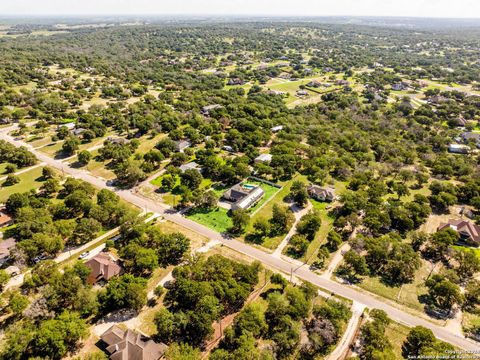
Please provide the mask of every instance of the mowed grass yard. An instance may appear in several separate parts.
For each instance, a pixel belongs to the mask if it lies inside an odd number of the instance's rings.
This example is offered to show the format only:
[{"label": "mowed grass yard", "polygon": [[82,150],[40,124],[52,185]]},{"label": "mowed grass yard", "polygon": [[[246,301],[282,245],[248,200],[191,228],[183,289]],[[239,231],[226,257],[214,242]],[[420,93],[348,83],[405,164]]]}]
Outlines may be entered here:
[{"label": "mowed grass yard", "polygon": [[331,203],[325,202],[320,202],[310,198],[310,202],[312,203],[313,209],[318,211],[320,215],[321,221],[321,226],[314,239],[310,244],[305,254],[298,260],[305,261],[310,264],[316,260],[316,254],[321,245],[326,242],[326,239],[328,234],[332,228],[334,218],[329,215],[327,207],[331,206]]},{"label": "mowed grass yard", "polygon": [[228,210],[218,207],[212,211],[205,211],[200,209],[192,211],[186,215],[186,217],[201,224],[214,230],[221,233],[226,232],[231,228],[233,224],[231,219],[228,215]]},{"label": "mowed grass yard", "polygon": [[9,196],[14,193],[22,193],[41,187],[44,181],[42,177],[42,167],[38,167],[33,169],[22,174],[18,175],[20,182],[14,185],[10,186],[0,186],[0,203],[5,203]]},{"label": "mowed grass yard", "polygon": [[402,355],[402,346],[406,339],[410,330],[408,327],[393,321],[391,321],[389,325],[386,327],[385,334],[388,339],[391,342],[396,359],[404,359]]}]

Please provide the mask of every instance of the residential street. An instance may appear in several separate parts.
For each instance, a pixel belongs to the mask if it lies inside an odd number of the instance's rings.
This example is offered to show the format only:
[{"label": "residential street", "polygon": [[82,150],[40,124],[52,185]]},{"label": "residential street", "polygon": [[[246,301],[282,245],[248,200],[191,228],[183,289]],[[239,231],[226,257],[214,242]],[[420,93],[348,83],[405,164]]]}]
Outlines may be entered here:
[{"label": "residential street", "polygon": [[158,213],[168,220],[187,228],[213,240],[219,241],[226,246],[259,261],[265,265],[288,274],[292,273],[296,277],[310,282],[326,290],[357,302],[361,305],[371,308],[376,308],[384,310],[394,320],[408,326],[423,326],[431,329],[439,339],[446,341],[457,347],[467,350],[479,350],[480,344],[455,334],[450,329],[432,323],[420,317],[401,310],[396,307],[385,302],[385,300],[369,294],[364,293],[346,285],[340,284],[328,278],[322,277],[309,270],[306,265],[294,268],[288,261],[265,252],[240,241],[228,237],[175,213],[164,205],[144,198],[128,190],[117,190],[107,184],[105,180],[98,178],[83,170],[70,168],[59,160],[53,159],[29,146],[21,141],[15,140],[7,134],[13,128],[11,127],[0,130],[0,138],[18,146],[26,146],[40,161],[65,173],[90,183],[99,188],[108,188],[116,193],[123,199],[145,210]]}]

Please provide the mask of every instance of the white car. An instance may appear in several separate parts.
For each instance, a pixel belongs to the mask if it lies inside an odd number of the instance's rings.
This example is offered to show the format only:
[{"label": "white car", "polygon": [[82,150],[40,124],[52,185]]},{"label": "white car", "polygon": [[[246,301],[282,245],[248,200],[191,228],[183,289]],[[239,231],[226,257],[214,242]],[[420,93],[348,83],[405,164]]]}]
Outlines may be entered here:
[{"label": "white car", "polygon": [[80,254],[79,259],[84,259],[89,255],[89,251],[85,251],[87,252],[82,252],[84,253]]}]

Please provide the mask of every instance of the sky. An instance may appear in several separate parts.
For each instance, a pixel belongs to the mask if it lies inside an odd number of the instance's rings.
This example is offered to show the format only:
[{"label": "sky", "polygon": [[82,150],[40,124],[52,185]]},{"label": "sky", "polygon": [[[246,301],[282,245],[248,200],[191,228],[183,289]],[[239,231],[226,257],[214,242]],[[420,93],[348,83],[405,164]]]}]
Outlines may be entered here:
[{"label": "sky", "polygon": [[259,15],[282,16],[405,16],[419,17],[480,18],[480,0],[0,0],[0,16],[7,15],[39,16],[50,15]]}]

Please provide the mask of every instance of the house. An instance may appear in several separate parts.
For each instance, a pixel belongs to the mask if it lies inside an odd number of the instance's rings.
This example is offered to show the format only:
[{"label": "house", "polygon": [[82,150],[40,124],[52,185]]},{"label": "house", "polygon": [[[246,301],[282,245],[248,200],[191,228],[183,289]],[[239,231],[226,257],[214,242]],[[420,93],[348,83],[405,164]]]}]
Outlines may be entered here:
[{"label": "house", "polygon": [[397,91],[401,91],[406,90],[410,87],[409,86],[407,83],[403,82],[399,83],[396,83],[391,86],[392,90]]},{"label": "house", "polygon": [[80,136],[81,135],[86,131],[88,130],[84,128],[76,128],[72,130],[72,134],[76,136]]},{"label": "house", "polygon": [[470,150],[470,148],[468,145],[460,144],[450,144],[448,147],[448,151],[452,153],[463,154],[468,154]]},{"label": "house", "polygon": [[299,90],[296,92],[297,96],[308,96],[308,91],[306,90]]},{"label": "house", "polygon": [[8,238],[0,243],[0,266],[4,266],[10,259],[10,250],[14,248],[16,243],[14,238]]},{"label": "house", "polygon": [[114,325],[101,335],[101,340],[107,345],[106,350],[110,355],[110,359],[115,360],[157,360],[162,358],[167,348],[165,344],[161,343],[157,343],[145,336],[135,331],[129,329],[125,330],[116,325]]},{"label": "house", "polygon": [[279,126],[275,126],[271,128],[271,131],[274,133],[281,131],[283,129],[283,125],[277,125]]},{"label": "house", "polygon": [[191,145],[190,141],[182,140],[180,141],[176,141],[175,144],[175,148],[177,152],[179,152],[183,153],[185,149],[189,148]]},{"label": "house", "polygon": [[224,146],[223,147],[224,150],[232,153],[235,152],[235,151],[232,146],[226,145]]},{"label": "house", "polygon": [[182,173],[186,171],[187,170],[196,170],[202,173],[203,169],[198,163],[194,162],[189,162],[191,163],[184,164],[179,167]]},{"label": "house", "polygon": [[449,101],[450,100],[446,97],[438,95],[431,97],[427,99],[427,102],[431,104],[436,105],[444,103]]},{"label": "house", "polygon": [[438,227],[438,231],[450,228],[457,232],[460,236],[460,239],[465,242],[476,246],[480,246],[480,226],[476,225],[470,221],[462,220],[456,220],[451,219],[447,223],[443,223]]},{"label": "house", "polygon": [[107,137],[106,141],[107,141],[113,144],[118,145],[125,145],[129,143],[130,142],[128,139],[119,137],[115,137],[109,136],[111,137]]},{"label": "house", "polygon": [[0,209],[0,228],[7,226],[12,225],[14,221],[12,217],[5,212],[5,208],[1,208],[3,209]]},{"label": "house", "polygon": [[65,127],[70,131],[71,131],[76,128],[76,123],[74,122],[70,122],[68,123],[62,124],[57,127],[57,131],[58,130],[63,127]]},{"label": "house", "polygon": [[317,185],[311,185],[307,187],[307,191],[309,195],[309,196],[319,201],[324,201],[331,202],[335,200],[336,198],[335,194],[334,189],[330,188],[323,188]]},{"label": "house", "polygon": [[244,83],[244,81],[242,79],[238,78],[230,78],[227,83],[227,85],[233,86],[234,85],[243,85]]},{"label": "house", "polygon": [[270,154],[261,154],[253,160],[255,161],[253,162],[257,163],[266,162],[270,162],[272,159],[272,155]]},{"label": "house", "polygon": [[474,142],[479,149],[480,147],[480,133],[469,132],[465,132],[460,135],[462,141],[466,143],[470,142]]},{"label": "house", "polygon": [[340,79],[341,80],[336,80],[335,83],[336,85],[341,86],[348,86],[350,83],[348,81]]},{"label": "house", "polygon": [[113,277],[120,274],[122,271],[121,267],[111,254],[107,253],[100,253],[91,259],[84,264],[91,269],[91,273],[89,275],[87,280],[90,284],[94,284],[100,281],[107,281]]},{"label": "house", "polygon": [[322,83],[318,81],[314,80],[310,81],[307,85],[309,87],[311,87],[318,88],[322,86]]},{"label": "house", "polygon": [[240,183],[235,185],[224,193],[222,197],[226,200],[232,203],[231,209],[234,210],[243,209],[243,210],[247,209],[251,207],[259,200],[264,196],[264,191],[260,186],[244,183]]},{"label": "house", "polygon": [[212,110],[220,109],[224,107],[223,106],[219,104],[212,104],[214,105],[209,105],[202,107],[201,112],[205,115],[209,115]]}]

